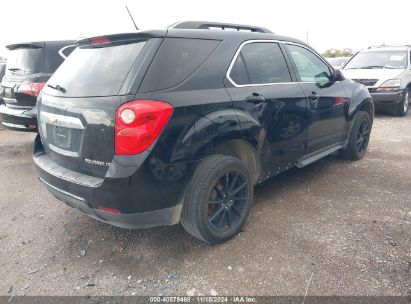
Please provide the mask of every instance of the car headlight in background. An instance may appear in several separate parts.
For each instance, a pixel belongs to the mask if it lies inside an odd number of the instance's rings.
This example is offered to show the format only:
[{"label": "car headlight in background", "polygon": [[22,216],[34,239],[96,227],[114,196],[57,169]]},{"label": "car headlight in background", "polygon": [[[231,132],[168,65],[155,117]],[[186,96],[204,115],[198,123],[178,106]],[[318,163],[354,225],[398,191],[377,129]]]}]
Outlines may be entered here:
[{"label": "car headlight in background", "polygon": [[401,84],[401,80],[399,79],[391,79],[386,81],[377,88],[377,91],[393,91],[398,90]]}]

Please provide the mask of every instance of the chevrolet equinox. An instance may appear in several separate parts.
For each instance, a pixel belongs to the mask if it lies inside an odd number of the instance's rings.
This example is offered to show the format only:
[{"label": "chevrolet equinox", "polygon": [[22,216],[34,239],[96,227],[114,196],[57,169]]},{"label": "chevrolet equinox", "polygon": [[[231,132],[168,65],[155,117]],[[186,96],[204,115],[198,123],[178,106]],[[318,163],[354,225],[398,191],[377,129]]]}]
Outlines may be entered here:
[{"label": "chevrolet equinox", "polygon": [[336,151],[348,159],[357,160],[363,157],[368,145],[373,120],[374,106],[368,90],[363,86],[343,77],[340,71],[334,69],[312,48],[299,40],[276,35],[261,27],[192,21],[179,23],[165,30],[145,31],[84,39],[77,42],[77,47],[46,84],[38,100],[39,133],[35,141],[33,155],[39,179],[58,199],[98,220],[124,228],[140,228],[181,223],[190,234],[209,243],[221,243],[236,235],[246,220],[253,198],[253,186],[292,167],[303,167]]}]

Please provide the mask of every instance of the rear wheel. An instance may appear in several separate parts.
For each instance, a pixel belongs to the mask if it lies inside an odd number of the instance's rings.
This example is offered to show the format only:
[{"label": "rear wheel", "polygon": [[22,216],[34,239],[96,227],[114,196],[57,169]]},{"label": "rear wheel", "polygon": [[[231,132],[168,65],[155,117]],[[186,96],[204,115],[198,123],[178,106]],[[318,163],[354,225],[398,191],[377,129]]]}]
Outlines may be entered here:
[{"label": "rear wheel", "polygon": [[369,142],[372,125],[372,123],[369,113],[363,111],[358,112],[353,126],[351,132],[347,146],[344,150],[340,150],[340,155],[347,159],[354,160],[358,160],[362,158],[365,154]]},{"label": "rear wheel", "polygon": [[409,104],[411,100],[411,92],[410,88],[407,88],[406,87],[404,96],[403,101],[396,105],[395,111],[395,115],[400,116],[406,116],[408,112],[409,106]]},{"label": "rear wheel", "polygon": [[198,238],[212,244],[222,243],[228,240],[237,234],[246,220],[253,198],[253,186],[251,176],[248,170],[240,160],[233,157],[221,155],[211,155],[204,160],[197,168],[189,185],[185,196],[181,222],[186,231]]}]

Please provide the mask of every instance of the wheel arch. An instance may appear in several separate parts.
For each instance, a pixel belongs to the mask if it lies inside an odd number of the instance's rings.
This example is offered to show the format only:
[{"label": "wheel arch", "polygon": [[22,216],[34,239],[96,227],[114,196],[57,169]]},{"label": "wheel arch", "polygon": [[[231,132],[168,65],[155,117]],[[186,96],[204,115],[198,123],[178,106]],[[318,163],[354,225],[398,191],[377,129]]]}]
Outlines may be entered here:
[{"label": "wheel arch", "polygon": [[370,116],[372,122],[374,118],[374,111],[375,113],[374,105],[371,98],[367,98],[363,100],[358,107],[358,111],[362,111],[367,112]]},{"label": "wheel arch", "polygon": [[368,89],[361,85],[351,83],[347,84],[347,88],[352,91],[350,106],[347,115],[348,126],[347,135],[347,139],[345,143],[344,147],[346,147],[348,143],[348,139],[350,135],[355,121],[358,113],[361,111],[364,111],[368,113],[371,119],[371,122],[373,122],[374,118],[375,109],[373,101]]},{"label": "wheel arch", "polygon": [[259,158],[256,149],[248,142],[242,138],[235,138],[219,142],[218,140],[211,145],[204,152],[204,157],[215,154],[218,154],[235,157],[241,160],[248,169],[251,175],[254,184],[257,183],[261,171],[260,167]]},{"label": "wheel arch", "polygon": [[[210,155],[215,154],[219,154],[239,158],[249,170],[255,184],[260,176],[261,170],[259,152],[259,141],[262,139],[258,137],[261,127],[249,117],[241,116],[236,110],[232,109],[223,109],[211,112],[197,120],[194,126],[195,134],[193,138],[192,145],[196,159],[201,160]],[[245,125],[248,126],[247,132],[240,127]]]}]

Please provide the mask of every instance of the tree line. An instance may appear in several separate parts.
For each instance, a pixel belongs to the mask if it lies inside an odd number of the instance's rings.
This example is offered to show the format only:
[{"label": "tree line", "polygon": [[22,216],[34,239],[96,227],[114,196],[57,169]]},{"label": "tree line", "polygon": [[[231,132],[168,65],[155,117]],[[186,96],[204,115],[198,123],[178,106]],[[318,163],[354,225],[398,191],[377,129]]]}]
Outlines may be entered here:
[{"label": "tree line", "polygon": [[322,55],[327,58],[342,57],[349,57],[353,56],[354,53],[351,49],[347,48],[341,49],[336,49],[333,48],[326,50]]}]

